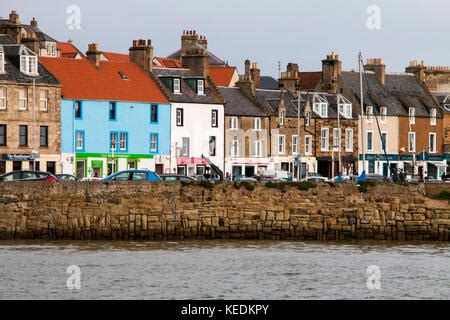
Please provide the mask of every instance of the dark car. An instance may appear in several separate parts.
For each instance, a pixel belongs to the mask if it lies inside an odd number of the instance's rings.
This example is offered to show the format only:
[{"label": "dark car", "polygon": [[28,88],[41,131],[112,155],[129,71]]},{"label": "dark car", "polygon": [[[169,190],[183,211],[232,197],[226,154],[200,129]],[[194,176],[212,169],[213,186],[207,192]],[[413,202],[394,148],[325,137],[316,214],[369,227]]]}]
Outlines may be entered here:
[{"label": "dark car", "polygon": [[127,171],[123,171],[115,173],[101,180],[102,182],[117,181],[152,181],[156,182],[157,181],[161,181],[161,179],[155,172],[147,170],[125,170]]},{"label": "dark car", "polygon": [[58,181],[58,178],[52,174],[47,172],[33,171],[21,170],[19,171],[15,171],[7,173],[1,176],[0,177],[0,181],[49,181],[51,182]]},{"label": "dark car", "polygon": [[72,175],[68,174],[56,174],[58,175],[54,175],[58,178],[58,181],[78,181],[78,178]]},{"label": "dark car", "polygon": [[179,174],[161,174],[160,177],[162,181],[167,182],[173,182],[182,181],[186,182],[197,181],[197,180],[191,177]]}]

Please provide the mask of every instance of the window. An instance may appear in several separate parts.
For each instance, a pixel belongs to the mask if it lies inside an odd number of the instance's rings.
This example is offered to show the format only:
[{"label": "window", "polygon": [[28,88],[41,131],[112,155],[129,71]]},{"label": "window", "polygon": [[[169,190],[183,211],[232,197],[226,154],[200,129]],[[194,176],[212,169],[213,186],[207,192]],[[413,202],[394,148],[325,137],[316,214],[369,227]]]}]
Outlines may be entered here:
[{"label": "window", "polygon": [[281,154],[285,154],[285,136],[283,135],[279,135],[278,138],[278,153]]},{"label": "window", "polygon": [[375,173],[375,162],[374,160],[370,160],[369,162],[368,160],[368,173],[371,174]]},{"label": "window", "polygon": [[254,118],[253,121],[253,130],[258,131],[262,130],[261,129],[261,119],[259,118]]},{"label": "window", "polygon": [[204,95],[204,80],[198,80],[197,83],[197,94],[200,95]]},{"label": "window", "polygon": [[231,117],[230,120],[230,129],[235,130],[238,128],[238,118],[236,117]]},{"label": "window", "polygon": [[230,154],[232,157],[236,157],[238,156],[239,148],[239,141],[236,139],[232,141],[230,150]]},{"label": "window", "polygon": [[367,133],[367,151],[373,151],[373,132],[369,131]]},{"label": "window", "polygon": [[116,111],[117,107],[115,102],[110,102],[109,105],[109,120],[117,120],[117,113]]},{"label": "window", "polygon": [[5,64],[4,53],[2,52],[0,52],[0,73],[4,73],[5,71],[5,67],[4,69]]},{"label": "window", "polygon": [[19,146],[28,146],[28,126],[26,125],[20,125],[19,128]]},{"label": "window", "polygon": [[0,124],[0,146],[6,146],[7,144],[7,126],[4,124]]},{"label": "window", "polygon": [[381,123],[386,123],[387,117],[387,108],[385,107],[381,107],[380,111],[381,115]]},{"label": "window", "polygon": [[209,139],[209,156],[214,157],[216,156],[216,137],[214,136],[210,136]]},{"label": "window", "polygon": [[158,105],[151,105],[151,122],[153,123],[157,123],[158,121]]},{"label": "window", "polygon": [[128,80],[128,78],[124,72],[120,71],[118,73],[122,80]]},{"label": "window", "polygon": [[154,133],[151,133],[150,138],[150,152],[155,153],[159,152],[158,151],[158,134]]},{"label": "window", "polygon": [[6,87],[0,87],[0,110],[5,110],[7,108],[6,91]]},{"label": "window", "polygon": [[190,155],[190,138],[188,137],[183,137],[182,140],[182,145],[181,156],[184,157],[189,157]]},{"label": "window", "polygon": [[410,108],[409,109],[409,123],[411,124],[415,124],[415,109],[416,108],[412,107]]},{"label": "window", "polygon": [[284,125],[285,115],[285,111],[283,110],[281,110],[279,114],[279,123],[280,125]]},{"label": "window", "polygon": [[308,135],[306,136],[305,137],[305,155],[312,155],[312,136]]},{"label": "window", "polygon": [[19,110],[26,110],[27,108],[27,92],[25,88],[19,88]]},{"label": "window", "polygon": [[181,87],[180,89],[181,84],[180,79],[176,78],[174,79],[173,80],[173,92],[176,93],[180,93],[181,91]]},{"label": "window", "polygon": [[81,101],[76,101],[75,104],[75,119],[81,119],[82,117],[82,106]]},{"label": "window", "polygon": [[327,128],[322,128],[321,131],[321,151],[328,151],[329,149],[329,129]]},{"label": "window", "polygon": [[183,126],[184,118],[184,112],[182,108],[177,108],[176,111],[176,125],[179,126]]},{"label": "window", "polygon": [[40,147],[48,147],[48,126],[40,126]]},{"label": "window", "polygon": [[261,157],[262,155],[262,141],[258,140],[257,141],[253,141],[253,156],[256,157]]},{"label": "window", "polygon": [[416,139],[415,132],[409,132],[408,135],[408,148],[409,152],[415,152]]},{"label": "window", "polygon": [[328,117],[328,112],[327,103],[321,103],[320,106],[320,113],[321,117]]},{"label": "window", "polygon": [[305,126],[309,126],[310,124],[311,117],[311,113],[308,111],[306,112],[305,113]]},{"label": "window", "polygon": [[373,107],[371,106],[367,106],[366,108],[366,112],[367,122],[371,123],[373,119]]},{"label": "window", "polygon": [[344,116],[346,118],[352,118],[352,105],[350,104],[340,104],[339,106],[340,114]]},{"label": "window", "polygon": [[387,132],[382,132],[381,135],[381,143],[382,151],[384,151],[387,149],[388,143],[387,145],[388,141],[388,137]]},{"label": "window", "polygon": [[76,131],[76,150],[79,151],[83,151],[84,149],[84,132],[82,131]]},{"label": "window", "polygon": [[42,111],[47,111],[48,109],[48,90],[42,89],[40,91],[40,99],[39,104],[41,112]]},{"label": "window", "polygon": [[[430,125],[431,125],[435,126],[437,122],[436,116],[437,118],[437,110],[434,108],[433,107],[430,111]],[[1,101],[0,103],[0,109],[1,107]],[[0,98],[1,100],[1,96]]]},{"label": "window", "polygon": [[218,126],[218,110],[212,110],[211,117],[211,125],[213,128],[217,128]]},{"label": "window", "polygon": [[111,132],[110,135],[110,150],[114,151],[117,150],[118,139],[118,135],[117,132]]},{"label": "window", "polygon": [[354,146],[354,133],[353,129],[349,128],[347,128],[345,132],[345,146],[346,152],[353,152]]},{"label": "window", "polygon": [[37,69],[38,71],[37,64],[37,57],[35,56],[31,56],[21,55],[20,62],[20,68],[21,72],[30,75],[37,75]]},{"label": "window", "polygon": [[128,139],[128,133],[126,132],[121,132],[119,136],[120,137],[119,146],[120,150],[123,151],[127,151]]},{"label": "window", "polygon": [[26,73],[27,69],[27,56],[23,55],[21,55],[20,58],[20,70],[22,73]]},{"label": "window", "polygon": [[56,162],[54,161],[47,161],[46,165],[47,167],[46,166],[46,171],[54,175],[56,172]]},{"label": "window", "polygon": [[436,153],[436,133],[430,133],[429,136],[429,149],[430,153]]},{"label": "window", "polygon": [[333,131],[333,149],[336,149],[336,151],[339,151],[341,147],[341,129],[339,128],[334,128]]},{"label": "window", "polygon": [[292,138],[292,154],[295,155],[299,154],[299,139],[297,135],[293,135]]}]

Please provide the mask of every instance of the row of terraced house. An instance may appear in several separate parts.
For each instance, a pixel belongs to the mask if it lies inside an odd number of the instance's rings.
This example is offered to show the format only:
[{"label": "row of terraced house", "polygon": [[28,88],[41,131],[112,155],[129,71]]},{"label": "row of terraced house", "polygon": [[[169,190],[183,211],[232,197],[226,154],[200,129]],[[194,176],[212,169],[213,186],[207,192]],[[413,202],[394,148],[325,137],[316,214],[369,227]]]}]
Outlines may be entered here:
[{"label": "row of terraced house", "polygon": [[410,174],[438,178],[450,170],[450,69],[443,67],[428,67],[422,62],[411,62],[404,73],[388,73],[382,59],[368,59],[362,73],[364,104],[361,108],[360,72],[344,71],[338,55],[333,53],[322,59],[322,70],[315,72],[301,72],[298,63],[289,63],[278,79],[261,75],[257,63],[246,60],[242,74],[209,51],[207,39],[193,31],[183,31],[180,49],[167,57],[155,56],[151,40],[133,40],[127,54],[102,51],[97,43],[90,44],[85,54],[71,42],[57,41],[39,29],[35,19],[24,25],[13,10],[8,19],[0,20],[0,173],[31,168],[48,172],[73,174],[79,177],[93,176],[104,177],[114,172],[127,169],[149,169],[161,173],[177,173],[189,175],[219,174],[255,176],[267,170],[282,170],[304,175],[314,173],[329,177],[339,175],[357,175],[363,172],[391,175],[401,169]]}]

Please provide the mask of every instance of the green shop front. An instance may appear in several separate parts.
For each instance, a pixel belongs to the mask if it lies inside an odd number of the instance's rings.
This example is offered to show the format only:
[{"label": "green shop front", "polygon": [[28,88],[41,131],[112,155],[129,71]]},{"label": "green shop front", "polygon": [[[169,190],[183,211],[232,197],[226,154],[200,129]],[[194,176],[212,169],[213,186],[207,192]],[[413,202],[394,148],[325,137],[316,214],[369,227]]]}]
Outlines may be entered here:
[{"label": "green shop front", "polygon": [[91,153],[76,153],[75,171],[77,178],[82,178],[86,177],[93,178],[103,178],[108,176],[113,173],[125,170],[142,169],[152,170],[154,166],[154,156],[149,154],[123,154],[117,153],[113,154]]}]

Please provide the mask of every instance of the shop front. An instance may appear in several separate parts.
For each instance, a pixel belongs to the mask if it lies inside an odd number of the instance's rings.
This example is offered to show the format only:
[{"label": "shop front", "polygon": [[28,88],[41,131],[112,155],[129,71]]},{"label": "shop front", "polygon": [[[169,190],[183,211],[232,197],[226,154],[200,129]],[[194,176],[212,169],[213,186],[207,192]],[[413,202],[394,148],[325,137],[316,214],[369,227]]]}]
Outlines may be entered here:
[{"label": "shop front", "polygon": [[0,154],[0,175],[8,172],[22,170],[30,170],[43,171],[48,172],[54,174],[58,174],[61,172],[61,168],[60,161],[61,157],[60,155],[46,154],[40,154],[32,153],[30,154]]},{"label": "shop front", "polygon": [[261,175],[266,171],[270,169],[271,165],[270,158],[237,158],[233,159],[226,159],[226,175],[233,177],[237,175],[241,176],[251,177]]},{"label": "shop front", "polygon": [[207,161],[202,158],[192,157],[186,157],[184,158],[177,158],[177,174],[185,175],[190,176],[210,174],[210,168],[207,162]]},{"label": "shop front", "polygon": [[[395,178],[399,174],[399,170],[403,168],[403,162],[408,162],[408,160],[402,160],[399,155],[393,154],[365,154],[365,168],[366,173],[371,174],[377,174],[382,175],[386,177],[391,177]],[[361,173],[363,167],[362,154],[359,157],[359,167],[361,168],[358,173]]]}]

